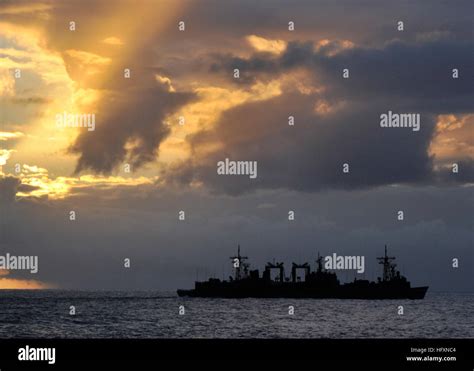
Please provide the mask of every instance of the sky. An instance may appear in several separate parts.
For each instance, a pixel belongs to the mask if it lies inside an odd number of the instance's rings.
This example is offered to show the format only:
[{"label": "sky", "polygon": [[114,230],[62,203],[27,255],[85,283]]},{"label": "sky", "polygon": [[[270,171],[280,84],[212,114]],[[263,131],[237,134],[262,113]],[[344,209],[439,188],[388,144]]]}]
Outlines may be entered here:
[{"label": "sky", "polygon": [[[47,288],[101,290],[171,290],[193,287],[194,280],[231,275],[230,256],[235,254],[238,243],[254,268],[262,268],[268,260],[314,264],[317,253],[366,256],[366,273],[341,272],[340,280],[375,279],[381,273],[375,257],[383,255],[384,244],[397,259],[399,269],[415,285],[428,285],[436,291],[473,291],[474,239],[474,48],[472,2],[420,1],[227,1],[107,0],[0,1],[0,254],[39,256],[39,273],[11,270],[0,273],[0,288]],[[215,164],[226,159],[258,162],[258,177],[218,175]],[[420,130],[380,127],[380,115],[388,112],[420,114]],[[95,128],[57,126],[58,114],[94,114]],[[288,212],[293,211],[296,219],[289,221]],[[404,211],[404,220],[398,220],[398,211]],[[453,268],[453,258],[459,259],[459,267]],[[349,173],[342,172],[344,163],[349,165]],[[130,259],[130,268],[124,267],[124,259]],[[185,221],[177,217],[184,210]]]}]

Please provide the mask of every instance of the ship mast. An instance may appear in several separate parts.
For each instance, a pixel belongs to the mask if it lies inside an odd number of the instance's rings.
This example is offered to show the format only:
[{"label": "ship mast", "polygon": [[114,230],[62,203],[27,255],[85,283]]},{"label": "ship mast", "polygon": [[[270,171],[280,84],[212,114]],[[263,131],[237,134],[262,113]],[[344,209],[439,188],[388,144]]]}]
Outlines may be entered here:
[{"label": "ship mast", "polygon": [[237,256],[230,257],[230,258],[233,262],[233,265],[235,269],[235,280],[240,280],[241,278],[241,268],[244,266],[243,261],[248,259],[248,257],[240,255],[240,243],[238,246],[238,252]]},{"label": "ship mast", "polygon": [[318,252],[318,257],[316,261],[317,265],[317,272],[322,272],[323,270],[322,262],[323,258],[324,257],[320,256],[319,250]]},{"label": "ship mast", "polygon": [[383,264],[383,281],[389,281],[392,277],[392,272],[395,267],[395,264],[392,264],[391,261],[395,260],[395,257],[388,257],[387,254],[387,245],[385,245],[385,256],[383,257],[378,257],[377,260],[379,260],[379,264]]}]

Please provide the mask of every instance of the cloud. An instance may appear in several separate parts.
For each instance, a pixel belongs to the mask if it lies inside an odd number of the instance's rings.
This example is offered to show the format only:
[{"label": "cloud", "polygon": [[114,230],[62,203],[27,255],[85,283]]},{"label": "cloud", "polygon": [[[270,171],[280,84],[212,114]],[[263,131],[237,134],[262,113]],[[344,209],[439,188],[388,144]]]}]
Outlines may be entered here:
[{"label": "cloud", "polygon": [[[466,113],[472,111],[474,89],[468,78],[457,80],[452,78],[452,59],[463,73],[470,73],[472,43],[439,41],[417,44],[393,42],[380,49],[360,48],[340,41],[330,42],[326,40],[322,43],[304,42],[291,42],[280,56],[258,53],[246,58],[228,54],[211,56],[217,61],[211,65],[211,72],[227,75],[230,82],[235,80],[229,72],[240,67],[242,78],[238,86],[246,85],[251,86],[258,81],[271,81],[285,79],[301,70],[306,71],[306,82],[313,88],[305,89],[296,84],[285,84],[284,94],[263,101],[246,103],[225,111],[214,127],[188,136],[187,140],[192,149],[192,158],[165,170],[164,176],[170,183],[189,184],[202,184],[216,191],[235,195],[259,189],[288,189],[302,191],[315,191],[334,188],[354,189],[394,184],[433,184],[444,183],[445,177],[437,176],[434,155],[430,150],[431,143],[436,134],[437,116],[450,112]],[[258,161],[259,179],[218,176],[215,164],[225,158]],[[421,129],[418,133],[408,129],[385,129],[380,127],[380,114],[389,111],[410,113],[415,112],[421,115]],[[470,181],[470,166],[465,162],[465,175],[450,179],[461,183]],[[350,68],[350,79],[342,79],[342,72],[345,67]],[[295,127],[289,126],[287,120],[290,115],[295,116]],[[465,138],[467,148],[473,145],[474,138]],[[349,163],[350,173],[342,173],[342,166]],[[458,159],[463,160],[463,154],[458,153]]]},{"label": "cloud", "polygon": [[[225,74],[231,82],[252,84],[258,79],[273,79],[279,75],[303,68],[311,72],[313,76],[313,81],[317,81],[327,87],[326,97],[330,99],[352,100],[383,99],[390,98],[398,106],[439,113],[470,112],[474,95],[474,88],[467,77],[459,79],[452,79],[452,69],[457,68],[465,77],[473,74],[473,59],[471,51],[474,46],[473,41],[440,40],[422,43],[410,43],[398,41],[390,42],[381,48],[364,48],[352,46],[342,47],[344,41],[325,41],[323,46],[311,42],[290,41],[285,52],[279,56],[272,56],[258,53],[246,58],[235,56],[231,54],[213,55],[214,61],[210,68],[211,72]],[[232,74],[233,68],[239,68],[242,79],[234,79]],[[350,79],[343,79],[342,75],[345,68],[349,69]]]},{"label": "cloud", "polygon": [[15,200],[15,196],[21,183],[21,182],[18,178],[11,176],[6,176],[0,175],[0,200],[5,204],[13,202]]},{"label": "cloud", "polygon": [[111,191],[120,192],[121,189],[133,187],[148,186],[153,186],[158,182],[158,178],[148,178],[143,176],[137,177],[130,177],[110,176],[106,177],[90,174],[77,177],[50,177],[46,169],[35,166],[24,164],[18,176],[4,175],[0,176],[0,190],[2,195],[1,199],[6,202],[10,203],[16,200],[40,199],[49,200],[59,200],[74,197],[78,197],[92,190],[109,192],[107,197],[113,196]]},{"label": "cloud", "polygon": [[80,64],[95,67],[104,67],[108,66],[111,62],[110,58],[103,57],[99,55],[85,51],[79,50],[70,49],[65,51],[65,53],[67,56],[72,58]]},{"label": "cloud", "polygon": [[35,14],[39,14],[44,15],[44,12],[50,10],[52,6],[46,2],[38,2],[34,3],[24,2],[11,2],[7,0],[0,8],[0,14],[5,15],[12,15]]},{"label": "cloud", "polygon": [[48,173],[47,169],[39,167],[35,165],[31,166],[26,164],[23,164],[23,172],[27,174],[29,173],[38,174],[46,174]]},{"label": "cloud", "polygon": [[438,163],[451,163],[463,158],[469,158],[474,159],[474,114],[464,114],[459,115],[450,114],[446,115],[438,115],[435,135],[430,145],[429,151],[431,155],[435,156]]},{"label": "cloud", "polygon": [[116,92],[106,97],[100,102],[97,114],[95,131],[81,133],[75,142],[70,148],[70,153],[79,154],[79,158],[76,168],[76,173],[89,169],[98,173],[109,174],[120,164],[125,162],[129,163],[134,171],[157,158],[160,143],[166,138],[170,131],[164,122],[165,117],[173,113],[192,100],[194,96],[192,93],[172,92],[166,83],[158,84],[152,75],[155,86],[135,87],[130,88],[123,92]]},{"label": "cloud", "polygon": [[0,149],[0,166],[2,166],[6,164],[8,160],[15,151],[16,150]]},{"label": "cloud", "polygon": [[282,40],[272,40],[257,36],[258,35],[250,35],[245,38],[252,48],[259,52],[265,52],[278,55],[282,53],[286,48],[286,42]]},{"label": "cloud", "polygon": [[113,37],[108,37],[102,40],[102,42],[106,44],[115,46],[119,46],[124,44],[123,42],[120,38],[111,36]]},{"label": "cloud", "polygon": [[[447,183],[474,184],[474,158],[462,158],[457,160],[451,164],[446,164],[439,167],[436,174],[439,180]],[[453,164],[457,165],[457,172],[453,172]]]},{"label": "cloud", "polygon": [[[328,115],[320,115],[314,111],[314,96],[292,92],[261,102],[245,104],[225,112],[215,127],[207,132],[198,133],[188,138],[194,154],[193,159],[168,170],[164,175],[166,179],[180,183],[200,182],[214,190],[234,194],[251,191],[261,188],[274,189],[283,188],[302,191],[314,191],[332,188],[361,188],[400,183],[426,183],[432,181],[432,160],[427,152],[435,125],[433,117],[423,116],[423,130],[417,133],[410,130],[388,131],[379,127],[379,115],[386,107],[378,105],[367,107],[353,105]],[[254,180],[242,177],[219,176],[216,171],[217,162],[227,157],[233,160],[250,160],[258,162],[258,177]],[[294,112],[295,126],[288,126],[288,116]],[[342,171],[344,162],[350,164],[350,173],[346,174]],[[204,150],[210,144],[219,150],[208,152]]]},{"label": "cloud", "polygon": [[14,132],[10,132],[0,131],[0,141],[4,141],[17,139],[23,137],[24,135],[24,133],[18,131]]},{"label": "cloud", "polygon": [[[90,2],[85,12],[83,4],[69,3],[60,5],[52,4],[49,14],[51,20],[44,25],[31,14],[27,21],[8,16],[5,37],[12,41],[20,29],[26,29],[25,23],[37,27],[27,27],[32,36],[21,45],[26,45],[25,50],[16,46],[5,52],[9,68],[22,67],[27,63],[32,72],[37,73],[38,59],[45,62],[42,66],[49,65],[51,72],[57,69],[50,65],[57,62],[58,75],[66,70],[67,82],[63,81],[63,87],[68,87],[55,96],[54,102],[44,109],[40,126],[49,128],[51,132],[47,135],[41,130],[42,136],[59,138],[56,147],[64,144],[70,155],[77,156],[76,174],[87,170],[102,174],[109,174],[125,161],[132,165],[133,172],[158,158],[160,143],[169,135],[169,128],[163,122],[166,117],[174,113],[194,98],[194,94],[189,90],[176,89],[170,84],[170,78],[161,73],[162,80],[157,80],[153,71],[155,64],[153,46],[156,42],[156,33],[173,19],[167,16],[178,10],[179,5],[143,4],[139,7],[133,7],[129,2],[124,1],[111,8],[101,1]],[[94,113],[96,117],[96,131],[87,133],[72,130],[54,131],[54,115],[65,111],[76,113]],[[168,20],[157,23],[151,20],[157,10]],[[77,32],[70,32],[64,19],[76,21]],[[130,79],[124,78],[124,68],[129,68],[133,71]],[[41,69],[40,78],[50,80],[49,76]],[[120,48],[106,47],[105,45],[124,45]]]}]

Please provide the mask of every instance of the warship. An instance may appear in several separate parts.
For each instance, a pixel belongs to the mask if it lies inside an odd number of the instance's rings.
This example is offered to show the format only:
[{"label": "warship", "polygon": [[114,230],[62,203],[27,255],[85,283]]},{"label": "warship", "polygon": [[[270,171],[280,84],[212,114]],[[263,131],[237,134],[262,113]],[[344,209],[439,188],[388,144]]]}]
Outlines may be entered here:
[{"label": "warship", "polygon": [[[332,299],[423,299],[429,286],[412,287],[409,281],[396,270],[395,257],[389,257],[385,245],[385,256],[376,258],[383,267],[382,277],[378,277],[377,282],[361,279],[355,279],[351,282],[341,284],[338,279],[336,273],[325,269],[323,265],[323,257],[318,254],[316,262],[316,269],[312,271],[309,263],[298,264],[292,263],[290,278],[285,276],[284,263],[267,263],[261,277],[258,270],[250,270],[250,265],[246,262],[249,257],[241,256],[239,244],[237,255],[230,258],[233,262],[234,276],[230,276],[228,280],[223,280],[212,278],[202,282],[195,281],[195,289],[185,290],[176,290],[179,297],[224,298],[295,298]],[[304,280],[296,273],[302,269],[304,273]],[[271,270],[277,270],[277,277],[272,278]]]}]

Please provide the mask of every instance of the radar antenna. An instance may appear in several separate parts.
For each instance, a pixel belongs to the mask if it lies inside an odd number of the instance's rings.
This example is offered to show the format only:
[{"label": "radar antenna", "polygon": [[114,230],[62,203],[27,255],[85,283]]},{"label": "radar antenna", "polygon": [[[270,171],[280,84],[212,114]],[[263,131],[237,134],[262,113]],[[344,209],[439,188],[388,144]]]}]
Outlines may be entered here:
[{"label": "radar antenna", "polygon": [[390,262],[396,259],[394,258],[396,257],[391,257],[387,256],[387,245],[385,245],[385,256],[383,257],[378,257],[377,260],[379,260],[379,264],[383,264],[383,281],[389,281],[393,277],[395,270],[396,264]]}]

